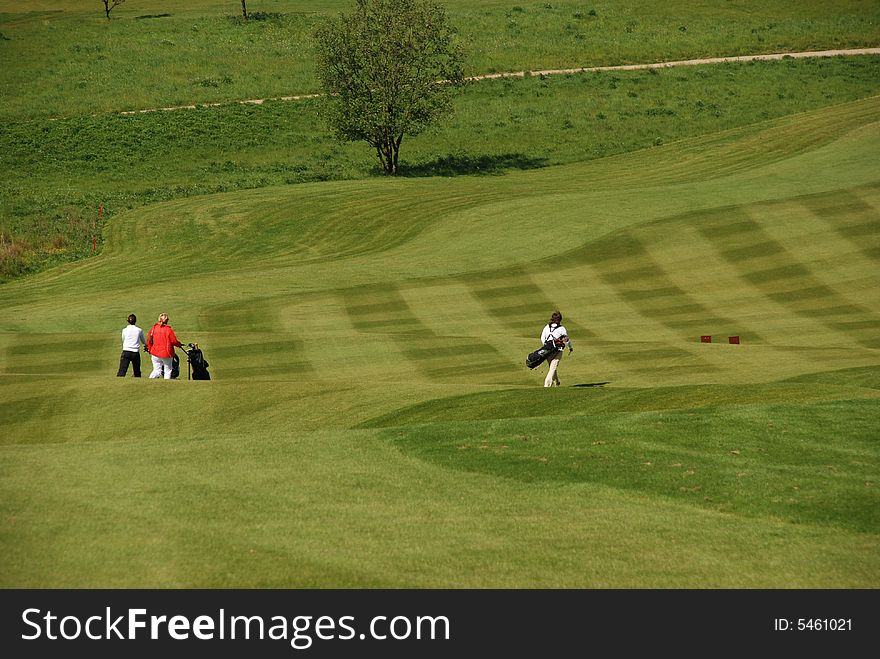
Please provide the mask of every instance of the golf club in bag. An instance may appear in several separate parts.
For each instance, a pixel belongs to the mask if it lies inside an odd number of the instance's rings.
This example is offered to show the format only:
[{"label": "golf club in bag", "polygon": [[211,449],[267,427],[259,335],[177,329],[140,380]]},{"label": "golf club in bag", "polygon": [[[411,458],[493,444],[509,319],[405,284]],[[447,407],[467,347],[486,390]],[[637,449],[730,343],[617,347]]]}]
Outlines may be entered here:
[{"label": "golf club in bag", "polygon": [[184,351],[187,356],[187,371],[188,379],[197,380],[211,380],[210,375],[207,369],[209,365],[197,343],[188,343]]},{"label": "golf club in bag", "polygon": [[[209,363],[205,360],[203,352],[199,349],[198,344],[190,343],[182,349],[187,357],[187,380],[209,380],[211,379],[207,369]],[[173,356],[171,374],[171,379],[178,379],[180,376],[180,359],[176,352]]]}]

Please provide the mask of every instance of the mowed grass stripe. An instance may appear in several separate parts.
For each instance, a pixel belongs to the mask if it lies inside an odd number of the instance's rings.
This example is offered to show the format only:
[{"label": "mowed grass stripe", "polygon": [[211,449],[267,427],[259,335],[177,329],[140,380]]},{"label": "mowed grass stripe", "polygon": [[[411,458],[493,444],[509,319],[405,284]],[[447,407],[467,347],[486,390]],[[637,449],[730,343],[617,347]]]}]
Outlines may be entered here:
[{"label": "mowed grass stripe", "polygon": [[[815,219],[796,211],[803,210],[795,200],[764,205],[754,216],[760,218],[760,229],[772,237],[792,256],[792,260],[780,266],[759,258],[751,270],[744,270],[742,261],[719,258],[718,244],[729,244],[744,236],[753,241],[759,222],[751,217],[744,219],[740,208],[719,210],[717,214],[703,213],[684,217],[683,238],[682,255],[672,255],[679,265],[674,276],[686,286],[703,288],[703,297],[714,299],[716,309],[736,309],[750,322],[767,326],[766,340],[781,349],[792,339],[799,343],[806,340],[810,345],[825,345],[838,339],[833,328],[821,323],[818,317],[839,315],[865,317],[865,307],[846,303],[828,307],[810,306],[810,314],[800,313],[769,295],[755,295],[754,289],[757,285],[768,291],[782,291],[804,286],[800,278],[811,277],[814,269],[822,267],[823,280],[841,290],[862,285],[862,279],[873,271],[867,262],[853,264],[852,248],[829,232],[827,227],[815,226]],[[838,265],[831,273],[829,259]],[[721,223],[713,227],[712,218]],[[681,258],[693,253],[694,258]]]},{"label": "mowed grass stripe", "polygon": [[[880,347],[880,314],[877,310],[880,299],[872,273],[876,271],[880,263],[866,255],[864,245],[873,237],[880,238],[880,213],[863,200],[860,193],[878,190],[875,186],[867,189],[840,191],[832,195],[815,195],[793,200],[789,203],[781,202],[773,204],[772,209],[781,221],[765,224],[767,232],[811,267],[829,287],[852,302],[814,308],[813,315],[828,319],[830,326],[859,338],[866,347]],[[789,269],[806,274],[804,265]]]},{"label": "mowed grass stripe", "polygon": [[[462,358],[470,355],[471,359],[457,360],[445,366],[439,364],[432,373],[435,378],[445,372],[454,376],[454,381],[524,385],[534,383],[538,377],[529,374],[523,362],[525,353],[537,347],[537,336],[517,350],[520,342],[513,339],[501,320],[487,313],[486,309],[467,284],[458,278],[442,278],[404,287],[400,291],[413,311],[437,338],[425,354],[448,359],[450,347]],[[438,313],[438,309],[445,309],[445,313]]]},{"label": "mowed grass stripe", "polygon": [[278,375],[310,376],[316,371],[315,367],[307,357],[306,340],[300,337],[288,336],[278,332],[267,335],[254,332],[238,335],[225,333],[222,337],[213,337],[211,347],[206,354],[211,360],[224,365],[222,370],[239,378],[245,378]]},{"label": "mowed grass stripe", "polygon": [[[870,309],[854,303],[816,277],[813,269],[797,261],[795,256],[765,231],[758,219],[773,214],[773,206],[763,206],[725,209],[706,215],[700,225],[700,230],[704,237],[713,242],[719,256],[737,268],[742,279],[765,296],[796,314],[812,318],[817,310],[835,310],[846,309],[848,313],[873,314]],[[826,313],[818,315],[817,321],[833,329],[844,331],[853,341],[870,348],[877,347],[877,333],[849,326],[848,319]]]},{"label": "mowed grass stripe", "polygon": [[[118,360],[121,349],[121,336],[116,344],[108,336],[83,334],[73,338],[66,334],[6,334],[4,342],[3,358],[0,367],[3,373],[31,374],[36,373],[59,374],[88,373],[94,371],[96,366],[102,366],[106,369],[113,365],[118,365]],[[149,354],[142,357],[142,366],[149,364]],[[90,360],[83,357],[89,354],[96,356]],[[115,357],[110,357],[115,350]]]},{"label": "mowed grass stripe", "polygon": [[[700,334],[708,327],[734,327],[738,324],[731,319],[721,317],[712,310],[696,300],[684,290],[672,283],[665,269],[653,258],[634,232],[626,231],[593,245],[595,253],[603,256],[594,258],[593,267],[608,285],[614,287],[618,295],[642,315],[680,333],[682,340]],[[751,333],[757,341],[757,334]]]},{"label": "mowed grass stripe", "polygon": [[361,332],[406,333],[424,332],[426,328],[422,324],[411,312],[406,302],[400,294],[396,285],[389,284],[378,286],[366,286],[340,291],[345,304],[345,309],[354,328]]},{"label": "mowed grass stripe", "polygon": [[[663,328],[669,331],[668,344],[619,342],[603,341],[595,331],[587,333],[601,354],[629,372],[665,376],[713,372],[717,368],[692,350],[684,348],[684,341],[695,338],[708,327],[735,327],[735,323],[729,319],[719,317],[669,280],[668,272],[653,260],[644,245],[633,237],[637,230],[622,232],[568,251],[559,259],[547,259],[536,266],[539,271],[558,266],[572,280],[578,280],[578,273],[584,273],[580,278],[597,281],[611,290],[612,295],[626,302],[634,316],[633,323],[642,327],[641,334],[663,335]],[[654,332],[645,329],[645,319],[659,326]],[[755,332],[740,331],[753,340],[758,339]],[[692,330],[688,337],[682,334],[682,330]]]},{"label": "mowed grass stripe", "polygon": [[855,245],[865,257],[875,263],[880,263],[880,208],[880,186],[873,186],[851,191],[847,194],[841,193],[832,197],[819,197],[804,201],[804,205],[813,213],[826,221],[828,225],[842,237]]},{"label": "mowed grass stripe", "polygon": [[[501,355],[495,347],[483,340],[477,335],[464,337],[439,335],[415,315],[397,285],[361,287],[340,291],[351,324],[359,332],[388,334],[396,337],[394,343],[396,351],[425,377],[434,381],[449,381],[472,380],[474,376],[501,382],[507,381],[511,373],[511,363]],[[393,371],[402,368],[386,355],[376,358],[390,363]]]},{"label": "mowed grass stripe", "polygon": [[225,331],[242,331],[269,332],[279,324],[278,306],[280,302],[279,297],[257,297],[205,308],[198,314],[198,326],[205,328],[221,328]]},{"label": "mowed grass stripe", "polygon": [[[525,268],[517,267],[465,276],[461,280],[470,287],[473,296],[483,305],[485,312],[517,336],[533,338],[539,335],[545,318],[549,319],[550,313],[559,306],[541,287],[536,284],[531,275]],[[582,335],[589,336],[589,332],[583,330]],[[573,325],[570,330],[575,331]]]}]

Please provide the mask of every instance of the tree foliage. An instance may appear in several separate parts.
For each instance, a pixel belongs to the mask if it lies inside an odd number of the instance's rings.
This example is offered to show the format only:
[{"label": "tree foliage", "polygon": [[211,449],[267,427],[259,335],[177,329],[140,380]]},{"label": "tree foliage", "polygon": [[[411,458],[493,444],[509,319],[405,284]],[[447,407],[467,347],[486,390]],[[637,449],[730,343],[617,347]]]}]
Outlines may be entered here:
[{"label": "tree foliage", "polygon": [[415,135],[452,110],[452,91],[463,83],[462,52],[443,8],[426,0],[357,0],[357,5],[351,13],[327,19],[316,32],[318,51],[318,75],[327,97],[329,124],[339,138],[351,141],[365,141],[374,148],[385,173],[393,175],[398,172],[398,154],[404,135]]}]

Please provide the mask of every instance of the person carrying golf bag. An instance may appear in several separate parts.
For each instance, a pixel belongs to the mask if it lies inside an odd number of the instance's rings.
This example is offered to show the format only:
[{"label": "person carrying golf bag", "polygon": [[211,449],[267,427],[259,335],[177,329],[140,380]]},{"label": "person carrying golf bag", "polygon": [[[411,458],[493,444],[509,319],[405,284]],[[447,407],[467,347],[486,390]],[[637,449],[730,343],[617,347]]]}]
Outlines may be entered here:
[{"label": "person carrying golf bag", "polygon": [[544,382],[544,387],[559,386],[560,382],[557,372],[558,366],[563,354],[563,350],[567,346],[570,354],[573,350],[566,328],[562,324],[562,314],[557,310],[552,313],[549,323],[544,326],[541,335],[541,343],[551,348],[555,348],[555,352],[550,352],[545,358],[549,366],[549,370]]}]

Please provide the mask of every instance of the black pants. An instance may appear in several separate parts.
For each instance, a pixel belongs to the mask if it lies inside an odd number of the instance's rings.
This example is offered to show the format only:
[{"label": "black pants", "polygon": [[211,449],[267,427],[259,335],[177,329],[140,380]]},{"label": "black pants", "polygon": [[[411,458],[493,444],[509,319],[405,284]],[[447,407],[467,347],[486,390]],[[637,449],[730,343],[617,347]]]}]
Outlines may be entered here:
[{"label": "black pants", "polygon": [[134,377],[139,378],[141,377],[141,357],[139,352],[134,352],[123,350],[121,354],[119,368],[117,373],[117,377],[125,377],[127,373],[129,363],[132,364]]}]

